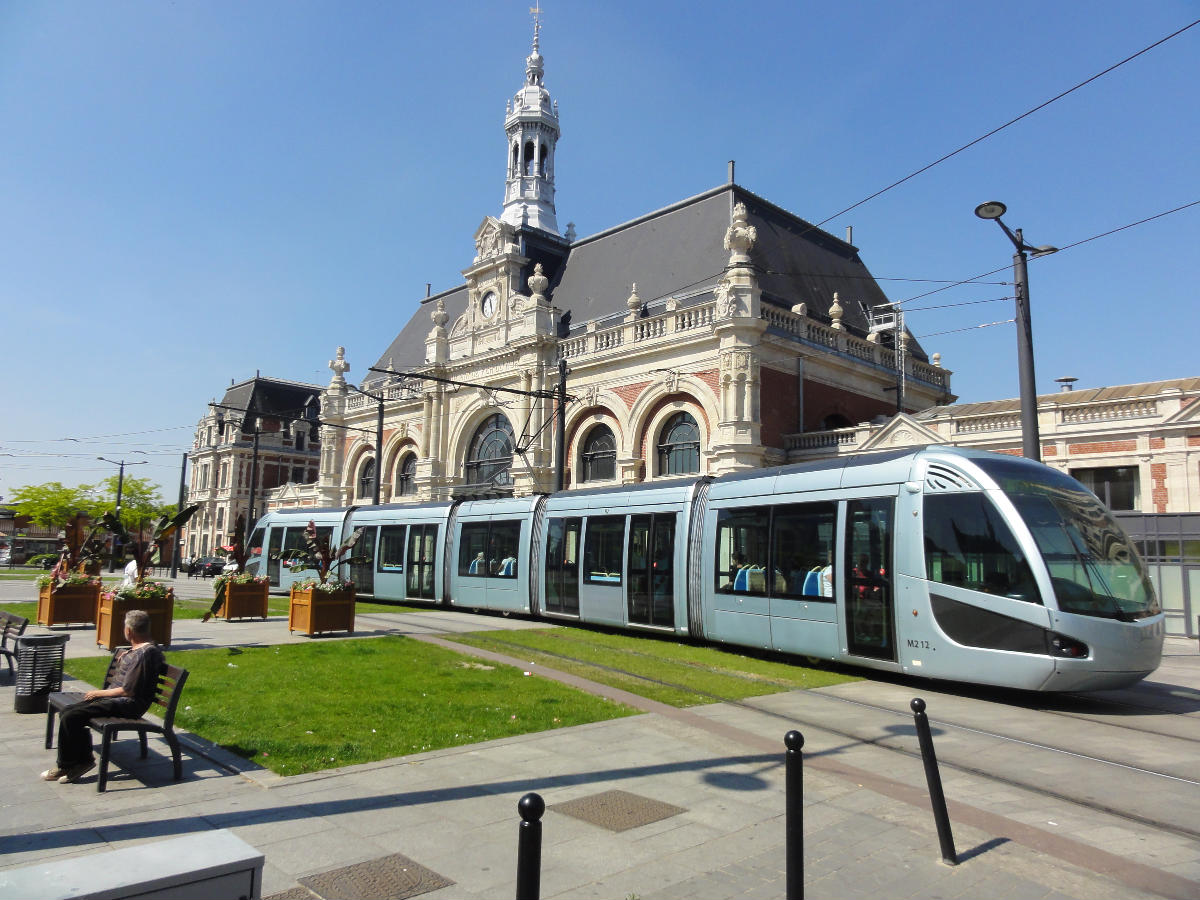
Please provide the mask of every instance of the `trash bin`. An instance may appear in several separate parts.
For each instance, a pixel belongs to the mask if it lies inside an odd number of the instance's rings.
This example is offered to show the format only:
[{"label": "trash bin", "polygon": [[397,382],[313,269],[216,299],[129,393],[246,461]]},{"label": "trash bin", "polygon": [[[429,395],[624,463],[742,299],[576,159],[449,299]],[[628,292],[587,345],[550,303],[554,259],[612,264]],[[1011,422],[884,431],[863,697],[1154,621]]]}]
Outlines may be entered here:
[{"label": "trash bin", "polygon": [[65,634],[23,636],[17,640],[17,676],[13,710],[18,713],[46,713],[49,693],[61,690],[65,644],[70,636]]}]

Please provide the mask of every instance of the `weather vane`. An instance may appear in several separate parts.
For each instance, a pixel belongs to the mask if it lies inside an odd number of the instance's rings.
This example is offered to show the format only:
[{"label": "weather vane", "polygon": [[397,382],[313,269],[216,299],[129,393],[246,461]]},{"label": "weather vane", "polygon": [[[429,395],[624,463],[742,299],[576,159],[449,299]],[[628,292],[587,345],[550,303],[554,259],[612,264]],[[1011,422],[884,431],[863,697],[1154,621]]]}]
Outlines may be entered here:
[{"label": "weather vane", "polygon": [[536,0],[535,6],[529,8],[530,13],[534,16],[534,34],[535,46],[538,39],[540,28],[540,17],[542,13],[540,6],[540,0]]}]

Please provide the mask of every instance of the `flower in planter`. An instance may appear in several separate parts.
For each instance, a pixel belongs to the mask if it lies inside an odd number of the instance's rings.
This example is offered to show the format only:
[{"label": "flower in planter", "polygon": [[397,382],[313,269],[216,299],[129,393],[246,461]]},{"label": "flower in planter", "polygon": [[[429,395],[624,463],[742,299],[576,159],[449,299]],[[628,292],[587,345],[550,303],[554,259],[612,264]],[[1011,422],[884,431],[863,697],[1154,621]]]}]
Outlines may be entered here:
[{"label": "flower in planter", "polygon": [[346,556],[362,536],[364,529],[357,528],[336,550],[332,550],[328,537],[319,535],[314,521],[310,520],[304,532],[307,550],[290,550],[291,558],[284,563],[290,569],[317,569],[317,578],[310,578],[296,584],[297,589],[312,590],[336,591],[353,587],[353,582],[335,576],[333,582],[329,583],[329,577],[333,571],[345,564],[360,564],[370,561],[364,558]]}]

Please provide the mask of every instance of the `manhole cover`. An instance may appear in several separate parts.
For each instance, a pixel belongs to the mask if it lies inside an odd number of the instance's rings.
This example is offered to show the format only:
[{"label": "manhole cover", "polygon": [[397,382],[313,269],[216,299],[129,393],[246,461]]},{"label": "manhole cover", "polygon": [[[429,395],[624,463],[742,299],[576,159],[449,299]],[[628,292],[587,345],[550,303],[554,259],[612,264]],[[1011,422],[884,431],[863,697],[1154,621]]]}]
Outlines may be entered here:
[{"label": "manhole cover", "polygon": [[549,809],[616,832],[624,831],[674,816],[687,810],[676,806],[620,790],[611,790],[586,797],[553,805]]},{"label": "manhole cover", "polygon": [[400,854],[393,855],[301,878],[299,882],[323,900],[401,900],[454,884],[455,883]]},{"label": "manhole cover", "polygon": [[264,898],[264,900],[314,900],[315,895],[310,891],[303,887],[297,886],[286,891],[277,893]]}]

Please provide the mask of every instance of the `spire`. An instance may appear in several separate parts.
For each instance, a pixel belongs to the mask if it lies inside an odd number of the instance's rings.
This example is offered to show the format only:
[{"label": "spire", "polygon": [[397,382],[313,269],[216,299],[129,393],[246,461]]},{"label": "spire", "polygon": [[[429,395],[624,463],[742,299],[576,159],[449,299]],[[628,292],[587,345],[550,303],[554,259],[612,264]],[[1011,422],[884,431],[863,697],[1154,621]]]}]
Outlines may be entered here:
[{"label": "spire", "polygon": [[534,17],[532,51],[526,60],[525,83],[506,108],[505,129],[507,137],[507,172],[505,198],[501,221],[516,226],[528,226],[558,234],[554,203],[554,157],[559,131],[557,107],[544,86],[544,62],[540,52],[540,4],[530,9]]}]

